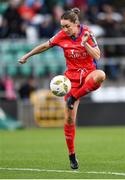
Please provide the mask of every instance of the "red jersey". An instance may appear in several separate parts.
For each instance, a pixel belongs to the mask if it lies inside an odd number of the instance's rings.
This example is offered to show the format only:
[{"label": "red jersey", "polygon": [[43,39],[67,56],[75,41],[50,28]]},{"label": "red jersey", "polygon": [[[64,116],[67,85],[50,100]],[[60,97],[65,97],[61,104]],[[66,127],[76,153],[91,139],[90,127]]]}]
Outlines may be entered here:
[{"label": "red jersey", "polygon": [[[59,47],[63,48],[64,54],[66,61],[67,70],[65,73],[67,76],[71,81],[75,79],[80,79],[81,70],[83,70],[85,72],[91,71],[96,69],[96,64],[95,66],[94,60],[88,53],[83,45],[81,45],[82,39],[83,36],[86,31],[90,32],[90,35],[87,42],[93,47],[97,46],[97,43],[93,34],[88,27],[89,26],[80,26],[80,33],[77,38],[73,38],[69,36],[62,30],[57,33],[54,37],[50,39],[50,45],[53,46],[61,46]],[[76,78],[76,74],[72,75],[74,74],[72,73],[78,71],[78,75]]]}]

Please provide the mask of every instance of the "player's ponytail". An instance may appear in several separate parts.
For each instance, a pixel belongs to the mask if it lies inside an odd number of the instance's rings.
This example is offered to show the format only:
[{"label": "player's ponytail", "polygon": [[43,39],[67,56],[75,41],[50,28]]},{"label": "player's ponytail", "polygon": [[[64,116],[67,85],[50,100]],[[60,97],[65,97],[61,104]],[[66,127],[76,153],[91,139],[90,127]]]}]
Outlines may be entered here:
[{"label": "player's ponytail", "polygon": [[80,16],[80,9],[76,7],[74,8],[72,8],[71,11],[75,13],[79,16]]},{"label": "player's ponytail", "polygon": [[68,10],[65,12],[64,13],[61,17],[61,19],[69,20],[74,23],[80,23],[80,9],[76,7],[74,8],[73,8],[70,10]]}]

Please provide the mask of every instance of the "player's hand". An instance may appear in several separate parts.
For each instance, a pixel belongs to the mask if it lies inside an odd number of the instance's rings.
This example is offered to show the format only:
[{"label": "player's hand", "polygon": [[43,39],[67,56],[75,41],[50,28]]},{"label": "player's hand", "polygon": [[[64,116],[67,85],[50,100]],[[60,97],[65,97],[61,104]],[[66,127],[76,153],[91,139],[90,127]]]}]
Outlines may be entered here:
[{"label": "player's hand", "polygon": [[86,30],[82,38],[82,44],[84,45],[88,40],[90,33],[87,31]]},{"label": "player's hand", "polygon": [[17,61],[21,64],[22,64],[26,63],[28,59],[27,55],[25,55]]}]

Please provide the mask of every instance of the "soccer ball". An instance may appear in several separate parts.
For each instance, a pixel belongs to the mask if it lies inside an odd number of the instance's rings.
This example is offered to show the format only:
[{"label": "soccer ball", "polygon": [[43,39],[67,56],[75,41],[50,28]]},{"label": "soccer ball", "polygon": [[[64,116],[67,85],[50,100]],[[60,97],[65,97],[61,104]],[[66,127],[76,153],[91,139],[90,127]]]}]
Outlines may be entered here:
[{"label": "soccer ball", "polygon": [[59,76],[56,76],[51,80],[50,85],[51,92],[55,95],[60,97],[64,96],[70,91],[71,87],[71,83],[69,79],[65,76],[61,75],[57,75]]}]

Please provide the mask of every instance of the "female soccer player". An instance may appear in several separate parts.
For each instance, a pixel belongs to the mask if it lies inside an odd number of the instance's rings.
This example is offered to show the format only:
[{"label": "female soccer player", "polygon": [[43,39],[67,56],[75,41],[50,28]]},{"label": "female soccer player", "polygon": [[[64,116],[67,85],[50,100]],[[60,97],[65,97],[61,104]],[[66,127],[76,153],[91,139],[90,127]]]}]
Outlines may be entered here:
[{"label": "female soccer player", "polygon": [[66,108],[64,128],[64,132],[69,154],[70,165],[72,169],[78,169],[78,162],[75,153],[74,144],[76,124],[76,118],[77,110],[79,103],[79,99],[86,94],[99,88],[105,79],[105,73],[101,70],[96,69],[96,65],[95,60],[100,60],[100,50],[98,46],[94,36],[89,27],[80,24],[79,16],[80,12],[79,8],[74,8],[67,11],[61,16],[60,23],[62,29],[53,37],[48,41],[38,46],[28,53],[23,56],[19,61],[22,64],[27,62],[28,58],[34,55],[45,51],[54,46],[59,46],[64,49],[64,54],[66,61],[67,70],[65,71],[65,75],[70,79],[72,86],[71,90],[65,97],[66,104]]}]

